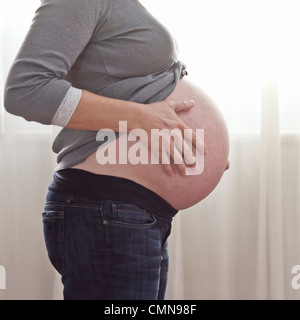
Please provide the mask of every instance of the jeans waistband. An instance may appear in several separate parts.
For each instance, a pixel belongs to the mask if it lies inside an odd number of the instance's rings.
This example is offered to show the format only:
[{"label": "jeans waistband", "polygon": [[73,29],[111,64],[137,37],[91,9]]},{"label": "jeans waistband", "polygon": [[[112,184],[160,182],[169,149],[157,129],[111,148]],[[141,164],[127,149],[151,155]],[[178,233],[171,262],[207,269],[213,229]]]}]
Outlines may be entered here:
[{"label": "jeans waistband", "polygon": [[78,169],[62,169],[64,170],[55,171],[53,175],[53,179],[49,187],[49,190],[65,194],[97,200],[112,200],[136,205],[144,209],[165,219],[170,220],[177,214],[178,210],[174,209],[171,205],[154,192],[143,186],[128,179],[105,175],[101,175]]}]

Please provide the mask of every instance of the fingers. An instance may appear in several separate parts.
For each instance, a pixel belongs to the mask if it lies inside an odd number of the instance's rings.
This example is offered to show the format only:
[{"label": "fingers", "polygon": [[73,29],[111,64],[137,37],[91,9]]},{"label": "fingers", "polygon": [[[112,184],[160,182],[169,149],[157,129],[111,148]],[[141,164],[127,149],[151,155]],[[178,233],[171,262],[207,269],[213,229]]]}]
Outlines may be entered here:
[{"label": "fingers", "polygon": [[172,168],[171,164],[162,164],[162,166],[166,174],[171,177],[174,177],[176,174],[175,170]]},{"label": "fingers", "polygon": [[177,169],[182,176],[184,176],[186,172],[186,165],[184,159],[183,149],[184,139],[183,139],[181,134],[177,134],[176,136],[172,136],[170,142],[170,155],[172,163]]},{"label": "fingers", "polygon": [[202,137],[201,133],[201,129],[194,130],[189,127],[185,124],[184,125],[184,129],[181,131],[183,131],[184,139],[185,142],[190,143],[190,146],[197,148],[201,147],[203,151],[204,154],[208,154],[208,147],[205,145],[204,140],[204,133]]},{"label": "fingers", "polygon": [[161,163],[166,173],[171,177],[176,175],[178,170],[181,175],[185,175],[185,171],[186,167],[183,160],[182,149],[179,145],[183,141],[179,128],[178,131],[171,136],[166,130],[163,135],[160,136],[161,140],[160,139],[159,154],[159,163]]},{"label": "fingers", "polygon": [[[172,177],[179,173],[180,175],[185,176],[187,175],[187,168],[197,165],[198,158],[208,153],[208,149],[204,143],[204,133],[199,135],[199,129],[194,130],[187,125],[177,114],[178,112],[187,111],[194,107],[196,101],[192,100],[172,101],[166,101],[173,112],[167,108],[159,109],[157,105],[157,110],[168,110],[162,112],[163,117],[157,117],[157,119],[163,119],[158,127],[163,126],[159,130],[160,134],[164,135],[166,129],[166,136],[161,136],[161,140],[159,144],[159,162],[168,176]],[[162,142],[169,140],[164,147],[161,147]],[[177,130],[177,134],[173,132]]]},{"label": "fingers", "polygon": [[[170,101],[168,102],[172,105],[171,106],[176,113],[182,111],[187,111],[191,109],[195,105],[195,101],[193,100],[185,100],[181,101]],[[192,145],[196,148],[197,136],[196,132],[186,125],[184,121],[182,121],[183,126],[181,130],[184,135],[184,133],[185,130],[192,130]],[[204,154],[206,154],[208,153],[208,149],[204,142],[203,143]]]},{"label": "fingers", "polygon": [[[168,175],[173,176],[179,172],[180,175],[185,176],[187,175],[187,168],[196,164],[197,164],[197,160],[193,153],[193,148],[191,136],[189,142],[185,140],[186,137],[183,138],[183,135],[180,129],[175,129],[170,132],[166,131],[161,135],[160,154],[160,162],[163,166]],[[202,149],[202,155],[203,153],[203,147]]]},{"label": "fingers", "polygon": [[193,100],[184,100],[182,101],[169,101],[169,105],[172,107],[175,112],[186,111],[187,111],[192,108],[195,104],[195,101]]}]

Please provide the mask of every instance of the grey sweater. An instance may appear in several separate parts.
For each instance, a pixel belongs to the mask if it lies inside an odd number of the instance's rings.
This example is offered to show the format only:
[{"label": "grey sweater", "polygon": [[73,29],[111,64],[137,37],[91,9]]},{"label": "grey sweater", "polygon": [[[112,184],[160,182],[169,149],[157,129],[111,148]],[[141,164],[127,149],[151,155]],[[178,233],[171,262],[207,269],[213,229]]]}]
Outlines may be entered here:
[{"label": "grey sweater", "polygon": [[97,131],[77,130],[65,128],[79,102],[83,89],[103,96],[142,103],[150,103],[163,100],[172,92],[178,79],[185,74],[185,67],[177,58],[177,49],[173,38],[163,25],[158,22],[137,0],[42,0],[26,37],[11,68],[6,82],[4,104],[7,111],[13,114],[24,117],[27,121],[35,121],[43,124],[60,126],[63,128],[53,142],[53,151],[58,154],[57,159],[58,165],[56,170],[71,167],[83,161],[87,156],[96,151],[102,142],[96,140]]}]

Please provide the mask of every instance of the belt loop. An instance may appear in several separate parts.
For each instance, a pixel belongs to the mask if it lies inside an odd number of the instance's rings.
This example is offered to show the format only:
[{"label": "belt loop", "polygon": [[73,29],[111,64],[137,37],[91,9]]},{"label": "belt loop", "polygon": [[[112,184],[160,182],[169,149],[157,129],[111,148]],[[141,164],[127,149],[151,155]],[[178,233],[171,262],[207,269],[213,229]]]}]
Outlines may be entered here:
[{"label": "belt loop", "polygon": [[71,204],[73,200],[74,199],[72,195],[68,195],[66,201],[68,204]]}]

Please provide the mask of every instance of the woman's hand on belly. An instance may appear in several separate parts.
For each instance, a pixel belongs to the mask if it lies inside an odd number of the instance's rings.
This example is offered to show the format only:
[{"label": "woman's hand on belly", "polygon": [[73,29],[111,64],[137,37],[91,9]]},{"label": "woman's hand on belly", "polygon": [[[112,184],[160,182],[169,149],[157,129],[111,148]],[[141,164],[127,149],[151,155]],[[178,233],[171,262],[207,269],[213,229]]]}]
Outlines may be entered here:
[{"label": "woman's hand on belly", "polygon": [[[175,176],[178,171],[182,176],[186,176],[187,168],[192,165],[186,163],[187,158],[187,154],[191,153],[191,159],[194,155],[197,147],[205,154],[207,153],[207,147],[205,146],[203,141],[199,141],[200,137],[196,135],[196,131],[187,125],[178,115],[179,112],[186,112],[192,109],[195,105],[195,100],[164,100],[166,101],[149,104],[145,109],[146,115],[142,129],[143,128],[147,133],[148,137],[152,137],[156,134],[160,135],[167,143],[168,147],[163,148],[163,145],[160,141],[159,148],[159,154],[157,155],[164,170],[168,176]],[[149,143],[148,147],[151,153],[153,153],[152,143]],[[187,139],[186,130],[190,131],[190,140]],[[164,164],[163,159],[171,160]],[[176,144],[174,142],[176,138]]]}]

